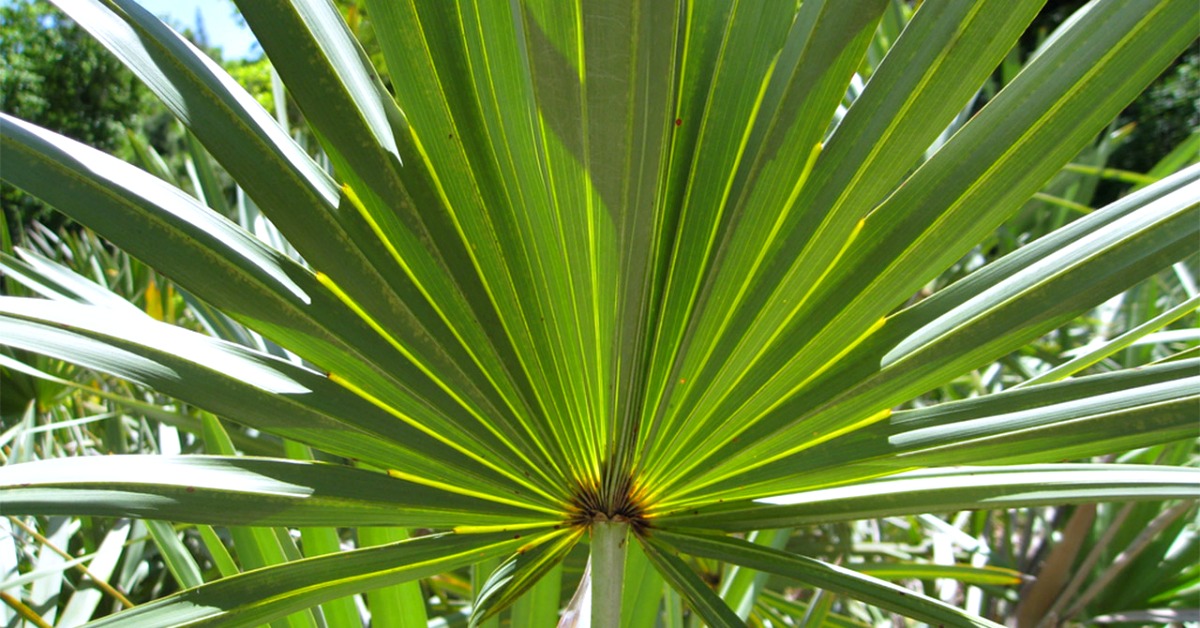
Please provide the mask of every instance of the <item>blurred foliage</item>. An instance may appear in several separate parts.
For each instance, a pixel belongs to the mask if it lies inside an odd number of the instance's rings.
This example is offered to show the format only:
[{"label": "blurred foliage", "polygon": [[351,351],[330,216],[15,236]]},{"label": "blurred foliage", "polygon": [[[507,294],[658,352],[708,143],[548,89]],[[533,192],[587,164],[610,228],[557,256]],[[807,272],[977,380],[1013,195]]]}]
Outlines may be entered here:
[{"label": "blurred foliage", "polygon": [[112,151],[122,147],[122,131],[147,104],[147,93],[131,72],[81,28],[47,4],[23,0],[0,7],[0,42],[5,62],[0,71],[0,109],[99,148]]},{"label": "blurred foliage", "polygon": [[1118,123],[1138,121],[1127,143],[1113,154],[1111,161],[1113,167],[1140,172],[1148,170],[1169,150],[1200,129],[1200,42],[1196,42],[1190,51],[1183,55],[1136,100],[1123,113]]},{"label": "blurred foliage", "polygon": [[[17,0],[0,6],[0,101],[1,110],[119,156],[129,155],[124,132],[156,103],[133,74],[86,32],[47,3],[30,0]],[[52,212],[42,203],[6,185],[0,198],[5,216],[14,230],[36,219],[57,227],[66,219]]]},{"label": "blurred foliage", "polygon": [[272,89],[271,67],[265,56],[255,60],[232,60],[223,64],[227,72],[244,88],[268,111],[275,111],[275,101]]},{"label": "blurred foliage", "polygon": [[[14,0],[0,4],[0,110],[60,133],[131,162],[138,163],[138,155],[129,138],[140,137],[162,156],[173,177],[187,178],[187,165],[182,157],[187,151],[187,140],[179,124],[122,63],[78,25],[46,1]],[[35,222],[55,231],[65,226],[78,229],[70,219],[18,189],[6,184],[0,187],[0,203],[10,232],[19,241]],[[220,50],[209,45],[202,21],[193,29],[174,27],[223,66],[270,111],[273,106],[269,63],[264,59],[223,61]],[[232,196],[232,181],[226,178]]]},{"label": "blurred foliage", "polygon": [[[1129,125],[1130,131],[1121,144],[1115,147],[1108,159],[1108,167],[1136,172],[1148,172],[1174,148],[1178,146],[1190,135],[1200,132],[1200,39],[1182,55],[1134,101],[1125,109],[1114,124],[1114,129]],[[1047,35],[1085,4],[1087,0],[1049,0],[1022,40],[1022,46],[1030,51],[1034,50]],[[1109,179],[1098,183],[1094,208],[1119,199],[1132,186],[1127,182]]]}]

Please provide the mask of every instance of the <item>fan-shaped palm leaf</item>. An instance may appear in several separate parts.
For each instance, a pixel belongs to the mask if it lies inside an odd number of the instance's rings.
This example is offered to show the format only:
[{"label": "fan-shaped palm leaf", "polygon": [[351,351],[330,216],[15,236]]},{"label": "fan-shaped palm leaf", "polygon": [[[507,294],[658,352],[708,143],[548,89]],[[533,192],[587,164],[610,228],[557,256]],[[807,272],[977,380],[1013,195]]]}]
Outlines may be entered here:
[{"label": "fan-shaped palm leaf", "polygon": [[130,0],[55,0],[140,75],[277,226],[304,261],[274,250],[170,185],[123,163],[19,120],[3,117],[4,179],[43,198],[299,358],[292,361],[180,329],[104,304],[0,298],[1,342],[139,382],[242,423],[359,462],[363,469],[292,461],[233,458],[51,460],[0,468],[3,513],[76,513],[243,525],[397,525],[452,531],[290,563],[213,582],[111,617],[118,625],[255,624],[344,595],[508,554],[482,591],[474,619],[482,620],[515,601],[590,531],[595,622],[617,624],[627,534],[700,615],[716,626],[741,621],[676,553],[717,559],[791,577],[926,621],[983,625],[988,621],[865,575],[717,533],[929,511],[1104,500],[1193,499],[1199,494],[1194,469],[1076,464],[962,468],[958,465],[1055,462],[1194,436],[1195,363],[1177,363],[1061,382],[903,413],[891,408],[1019,348],[1193,252],[1200,225],[1200,170],[1191,169],[1092,214],[911,306],[907,300],[1021,207],[1195,37],[1200,19],[1187,0],[1115,0],[1092,3],[956,134],[938,141],[1035,17],[1041,1],[923,2],[843,116],[839,110],[888,5],[884,0],[777,2],[592,1],[370,2],[390,85],[380,78],[334,8],[324,0],[249,0],[237,2],[334,166],[326,172],[212,62]]}]

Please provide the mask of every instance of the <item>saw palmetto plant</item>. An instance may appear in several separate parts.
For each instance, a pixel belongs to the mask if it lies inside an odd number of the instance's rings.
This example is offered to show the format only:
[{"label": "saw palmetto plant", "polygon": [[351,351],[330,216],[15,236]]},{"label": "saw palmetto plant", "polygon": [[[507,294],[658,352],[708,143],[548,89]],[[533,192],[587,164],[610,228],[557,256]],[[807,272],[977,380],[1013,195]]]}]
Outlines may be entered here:
[{"label": "saw palmetto plant", "polygon": [[[327,0],[237,1],[316,142],[303,146],[213,63],[131,0],[54,0],[148,84],[287,240],[268,244],[178,188],[135,167],[6,115],[0,176],[94,229],[258,342],[222,339],[165,323],[90,289],[69,290],[34,256],[4,266],[52,298],[0,297],[0,344],[136,383],[202,409],[205,455],[43,457],[0,467],[0,514],[139,517],[198,525],[224,576],[207,582],[178,570],[186,589],[101,619],[97,625],[340,625],[333,602],[366,591],[395,592],[366,600],[377,625],[424,625],[427,596],[416,582],[475,565],[470,621],[557,622],[563,559],[586,546],[588,569],[562,619],[602,626],[655,624],[660,588],[646,615],[637,582],[661,582],[706,624],[741,625],[751,609],[701,575],[713,564],[784,577],[801,586],[936,625],[992,625],[964,607],[786,547],[777,530],[882,517],[1037,505],[1129,501],[1196,500],[1200,475],[1177,454],[1166,465],[1093,462],[1099,456],[1195,438],[1198,361],[1186,351],[1090,376],[1081,371],[1129,345],[1119,337],[1050,370],[1020,350],[1146,279],[1193,267],[1200,226],[1200,168],[1186,169],[1080,218],[945,285],[933,281],[996,231],[1103,130],[1200,33],[1200,19],[1191,0],[1105,0],[1084,6],[982,107],[977,93],[1031,25],[1042,1],[921,2],[892,41],[877,34],[911,6],[879,0],[733,1],[642,0],[371,1],[367,7],[383,67],[377,68]],[[929,391],[1003,363],[1010,380],[970,399],[910,404]],[[288,456],[241,455],[232,433],[282,437]],[[1156,330],[1195,311],[1199,299],[1186,291],[1146,325]],[[232,525],[239,567],[211,531]],[[282,555],[248,557],[264,533]],[[339,549],[339,529],[357,528],[357,545]],[[300,557],[286,529],[300,528]]]}]

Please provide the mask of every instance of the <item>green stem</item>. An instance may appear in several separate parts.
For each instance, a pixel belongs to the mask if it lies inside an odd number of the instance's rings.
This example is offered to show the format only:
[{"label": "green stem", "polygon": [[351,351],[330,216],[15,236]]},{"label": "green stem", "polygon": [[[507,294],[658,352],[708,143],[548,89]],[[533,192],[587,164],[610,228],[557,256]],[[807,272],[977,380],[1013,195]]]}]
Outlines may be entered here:
[{"label": "green stem", "polygon": [[625,522],[597,521],[592,524],[591,557],[591,577],[593,590],[591,615],[593,628],[619,628],[621,619],[621,605],[628,526]]}]

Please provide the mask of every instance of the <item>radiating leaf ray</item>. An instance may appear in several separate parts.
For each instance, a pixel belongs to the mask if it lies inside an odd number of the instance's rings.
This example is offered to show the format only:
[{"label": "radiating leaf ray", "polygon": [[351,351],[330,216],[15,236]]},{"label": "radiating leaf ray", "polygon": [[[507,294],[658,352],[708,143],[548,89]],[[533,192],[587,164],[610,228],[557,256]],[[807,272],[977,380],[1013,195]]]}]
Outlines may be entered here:
[{"label": "radiating leaf ray", "polygon": [[[401,3],[381,3],[372,9],[373,19],[378,20],[384,55],[393,74],[404,77],[408,87],[395,94],[414,132],[424,129],[421,142],[462,238],[473,245],[467,249],[504,330],[505,338],[492,337],[506,370],[521,393],[507,395],[533,405],[512,409],[539,448],[553,448],[554,456],[542,451],[548,463],[557,466],[565,452],[557,446],[559,439],[551,439],[546,416],[553,413],[545,399],[554,388],[541,381],[544,368],[533,349],[546,343],[544,332],[534,341],[532,320],[540,319],[534,287],[523,253],[502,248],[520,244],[512,223],[514,207],[494,159],[488,158],[494,145],[477,131],[484,125],[476,94],[481,90],[466,89],[450,77],[471,71],[464,31],[426,28],[426,24],[443,26],[457,23],[464,29],[467,7],[448,3]],[[392,36],[403,33],[420,33],[420,37]],[[458,132],[441,133],[439,129],[454,129]],[[568,475],[560,468],[558,476]]]},{"label": "radiating leaf ray", "polygon": [[1187,438],[1194,423],[1193,401],[1195,385],[1191,381],[1197,361],[1191,360],[1003,393],[892,414],[891,418],[807,449],[803,456],[785,458],[706,487],[687,501],[757,497],[848,482],[924,466],[1013,462],[1020,460],[1072,459]]},{"label": "radiating leaf ray", "polygon": [[[1018,138],[1024,138],[1027,143],[1036,137],[1037,146],[1044,146],[1043,142],[1048,142],[1047,134],[1062,134],[1065,142],[1083,142],[1087,137],[1074,126],[1065,124],[1043,127],[1044,131],[1034,136],[1026,126],[1012,126],[1015,137],[1010,142],[1000,142],[993,129],[988,135],[976,139],[966,131],[974,126],[981,134],[992,126],[990,116],[978,116],[961,132],[932,160],[914,175],[914,180],[899,190],[876,212],[884,212],[886,208],[908,194],[920,192],[924,187],[918,178],[924,173],[935,173],[945,181],[953,181],[967,190],[975,190],[984,180],[996,185],[1011,185],[1017,180],[1040,183],[1043,179],[1032,177],[1026,172],[1025,161],[1010,161],[981,180],[969,177],[953,178],[941,172],[941,168],[952,169],[961,167],[965,160],[953,158],[955,147],[973,145],[973,142],[983,142],[997,150],[1006,150],[1006,146],[1019,145]],[[861,293],[859,285],[873,280],[864,278],[861,272],[834,278],[815,298],[818,304],[810,315],[823,320],[828,312],[838,311],[841,323],[830,321],[820,336],[822,343],[829,343],[830,351],[843,350],[847,343],[855,339],[854,330],[868,330],[879,323],[879,317],[898,304],[901,294],[908,294],[921,285],[914,280],[904,292],[891,292],[894,283],[872,283],[881,295],[885,290],[894,295],[892,302],[884,302],[870,291]],[[1157,50],[1158,39],[1150,34],[1156,31],[1148,25],[1155,19],[1178,21],[1182,16],[1169,17],[1170,13],[1160,13],[1148,22],[1142,19],[1141,11],[1128,9],[1128,14],[1122,13],[1124,9],[1115,6],[1096,16],[1096,20],[1110,19],[1131,21],[1132,32],[1113,28],[1101,30],[1102,36],[1088,22],[1077,26],[1073,35],[1090,42],[1089,50],[1096,56],[1095,63],[1111,58],[1107,53],[1111,45],[1143,46]],[[797,406],[795,396],[801,389],[765,388],[757,393],[760,420],[765,420],[776,426],[792,424],[797,446],[805,440],[811,440],[813,431],[825,438],[835,431],[824,425],[813,424],[799,425],[800,418],[789,409]],[[1141,88],[1167,60],[1165,56],[1156,60],[1148,60],[1143,68],[1136,74],[1111,73],[1107,76],[1115,85],[1100,85],[1084,83],[1090,89],[1109,91],[1116,89],[1128,89],[1130,94]],[[1041,97],[1061,100],[1067,103],[1080,103],[1094,100],[1073,83],[1064,82],[1064,92],[1052,96],[1041,82],[1037,82],[1037,72],[1023,75],[1031,77],[1028,84],[1015,82],[1009,86],[1010,93],[1021,93],[1023,89],[1037,90]],[[864,408],[853,415],[842,415],[845,426],[851,426],[871,417],[882,418],[880,411],[889,406],[882,404],[870,408]],[[995,120],[1009,120],[1008,106],[1016,107],[1019,100],[1012,100],[996,100],[992,109]],[[801,354],[788,362],[783,371],[805,373],[805,367],[812,367]],[[1179,256],[1181,249],[1171,254],[1162,248],[1162,258],[1155,261],[1146,260],[1146,270],[1160,268],[1165,258]],[[740,438],[736,445],[724,445],[725,450],[746,449],[760,436]],[[1057,66],[1053,57],[1043,56],[1034,63],[1034,67],[1045,67],[1048,71]],[[1073,113],[1064,106],[1050,109],[1050,114],[1073,118]],[[1082,73],[1090,73],[1091,66],[1082,62],[1076,56],[1072,59]],[[1060,152],[1063,163],[1072,155],[1075,149]],[[774,429],[764,428],[756,431],[760,435],[774,434]],[[928,208],[932,198],[924,196],[920,207]],[[739,431],[754,423],[734,422]],[[906,221],[907,228],[923,223],[919,221]],[[996,338],[995,332],[976,337],[983,338]],[[1047,177],[1053,170],[1041,164]],[[776,376],[775,380],[781,384],[788,378]],[[943,237],[929,242],[946,242],[949,238]],[[1000,317],[994,313],[989,320],[999,321]],[[1105,37],[1111,38],[1105,43],[1094,41]],[[755,459],[762,459],[762,453],[752,454]],[[1072,48],[1072,55],[1079,55],[1077,48]],[[871,267],[878,267],[880,260],[875,260]],[[979,162],[993,164],[994,160],[989,159]],[[1108,113],[1115,114],[1118,107],[1114,107]],[[1108,119],[1099,114],[1095,120]],[[1048,109],[1032,108],[1040,113]],[[855,249],[855,255],[860,255],[862,249]],[[867,226],[873,223],[873,218],[866,221]],[[956,255],[966,252],[964,246]],[[914,386],[911,392],[916,393],[919,387]],[[898,238],[892,238],[888,243],[895,243]],[[1170,10],[1182,10],[1178,5]],[[1133,268],[1127,262],[1126,270]],[[911,366],[905,373],[912,373]],[[953,198],[952,194],[941,198]],[[1129,278],[1123,281],[1128,286]],[[1124,101],[1113,99],[1113,103]],[[1180,220],[1190,220],[1179,216]],[[1167,231],[1172,229],[1162,225]],[[761,418],[765,412],[767,418]],[[1115,17],[1107,14],[1116,13]],[[1064,139],[1069,135],[1071,140]]]},{"label": "radiating leaf ray", "polygon": [[848,569],[735,538],[703,533],[661,530],[654,535],[662,544],[675,547],[686,553],[733,562],[745,566],[802,580],[825,590],[833,590],[921,621],[943,625],[970,626],[1000,626],[993,622],[973,616],[956,607],[926,596]]},{"label": "radiating leaf ray", "polygon": [[92,623],[96,626],[229,625],[255,625],[351,593],[418,579],[467,565],[484,556],[501,555],[524,543],[508,533],[478,535],[432,535],[391,544],[296,561],[270,569],[245,573],[181,592]]},{"label": "radiating leaf ray", "polygon": [[[288,179],[301,182],[300,189],[326,187],[329,182],[306,157],[294,155],[282,149],[295,150],[288,139],[271,134],[279,132],[270,119],[266,118],[256,103],[244,101],[250,99],[226,78],[222,81],[204,56],[189,50],[184,43],[137,7],[122,9],[121,17],[131,20],[145,36],[141,50],[117,47],[138,39],[132,35],[121,37],[122,28],[129,29],[112,14],[106,14],[93,2],[70,2],[63,5],[90,18],[89,23],[113,30],[116,49],[129,55],[132,66],[141,70],[170,102],[173,97],[180,114],[198,126],[197,131],[214,143],[223,141],[229,132],[241,132],[248,127],[262,134],[262,158],[237,172],[247,173],[266,166],[276,166],[289,171]],[[274,188],[264,191],[266,203],[259,203],[267,207],[286,205],[290,210],[300,207],[315,207],[313,212],[300,215],[328,221],[328,200],[313,199],[317,192],[300,191],[308,196],[303,199],[293,196],[281,200],[279,194],[290,189],[285,185],[281,190]],[[190,83],[202,83],[214,92],[227,98],[188,107],[176,90],[182,90]],[[165,48],[194,61],[182,67],[158,61]],[[244,158],[237,148],[217,143],[214,152],[220,158],[236,159],[228,164],[238,164],[236,160]],[[323,356],[306,355],[318,363],[325,362],[326,368],[348,372],[360,367],[356,365],[344,368],[327,362],[330,355],[327,350]],[[317,244],[330,254],[342,255],[336,251],[357,251],[357,244],[341,248],[331,246],[327,239]],[[324,224],[320,227],[306,232],[340,233],[340,228]],[[310,261],[321,263],[318,251],[305,247],[303,251]],[[357,275],[350,285],[369,286],[372,280],[363,275]],[[263,330],[281,333],[286,327],[274,326]],[[253,191],[262,188],[252,181],[246,185]],[[340,265],[329,264],[337,268],[348,268],[343,257]],[[70,209],[72,203],[57,203],[62,209]],[[390,294],[391,290],[374,290],[377,295]],[[264,311],[251,319],[269,318]],[[298,339],[294,334],[287,334],[295,345]],[[359,347],[369,347],[375,343],[361,342]],[[393,361],[391,370],[401,370],[398,364]],[[368,243],[373,239],[359,239],[358,244]],[[208,292],[219,285],[209,282]],[[417,377],[409,382],[418,383],[424,377]],[[141,239],[143,248],[149,243]],[[226,239],[236,242],[238,237]],[[282,158],[273,151],[282,152]]]},{"label": "radiating leaf ray", "polygon": [[[748,426],[800,381],[869,328],[838,328],[839,333],[822,333],[801,324],[801,311],[810,312],[816,304],[807,296],[828,277],[826,271],[846,250],[863,217],[898,183],[919,157],[923,138],[932,141],[941,125],[950,120],[978,82],[989,73],[1036,12],[1038,2],[1008,3],[978,3],[924,7],[914,18],[815,163],[793,206],[803,208],[774,230],[787,235],[774,242],[743,240],[729,243],[743,250],[769,249],[758,276],[746,278],[744,266],[722,266],[713,283],[726,287],[752,281],[754,287],[739,307],[750,316],[728,326],[739,341],[726,349],[728,357],[705,364],[711,375],[702,377],[695,388],[712,396],[694,418],[686,402],[675,410],[694,425],[701,441],[721,442]],[[685,473],[701,461],[680,465],[677,458],[662,464],[676,475]],[[975,22],[993,24],[986,32],[966,26]],[[680,453],[697,450],[681,442],[671,450]],[[730,295],[714,310],[722,317]],[[919,102],[903,94],[923,93]],[[722,378],[709,380],[726,364]],[[840,167],[845,163],[855,163],[854,169]],[[906,124],[920,116],[921,124]],[[726,429],[699,428],[723,425]]]},{"label": "radiating leaf ray", "polygon": [[[610,439],[603,452],[610,469],[604,493],[613,496],[628,488],[628,474],[633,462],[644,400],[645,365],[653,337],[653,306],[660,288],[656,277],[665,255],[664,234],[658,228],[657,186],[666,166],[666,147],[673,129],[676,47],[675,23],[679,2],[633,2],[613,19],[629,19],[634,36],[620,49],[607,51],[604,44],[612,40],[605,25],[614,22],[595,15],[590,20],[600,27],[592,29],[591,40],[600,44],[589,67],[594,78],[590,107],[601,117],[589,145],[593,152],[591,177],[601,179],[600,198],[610,197],[610,215],[617,228],[616,249],[610,254],[617,259],[618,272],[612,294],[613,303],[600,302],[613,318],[614,353],[608,366]],[[622,143],[612,142],[604,129],[621,128],[626,135]],[[611,61],[625,57],[619,64]]]},{"label": "radiating leaf ray", "polygon": [[[722,33],[713,53],[701,48],[694,55],[716,54],[702,109],[686,113],[698,117],[692,161],[671,168],[688,168],[668,175],[683,178],[688,182],[676,201],[679,205],[674,246],[669,258],[662,306],[656,334],[656,370],[652,371],[651,392],[645,403],[647,440],[674,451],[679,426],[669,409],[663,406],[668,393],[695,375],[681,370],[676,358],[687,347],[689,323],[711,261],[709,254],[729,221],[725,203],[734,192],[732,185],[762,103],[762,96],[768,84],[777,50],[785,37],[794,12],[788,3],[733,3],[726,21],[699,24],[695,27]],[[691,56],[684,56],[685,81],[691,78],[686,71]],[[643,457],[655,458],[659,452],[650,448]],[[720,14],[698,13],[699,17],[713,19]]]},{"label": "radiating leaf ray", "polygon": [[[472,364],[480,370],[450,379],[461,392],[475,391],[472,411],[478,422],[515,450],[528,470],[539,475],[552,467],[519,417],[528,414],[487,338],[488,322],[495,320],[494,306],[475,269],[469,247],[454,220],[455,212],[417,134],[422,130],[411,126],[380,82],[331,6],[309,0],[245,3],[241,10],[269,54],[278,41],[306,41],[309,53],[280,55],[276,65],[308,117],[318,126],[338,124],[354,125],[354,132],[324,137],[324,145],[338,173],[361,198],[360,208],[374,229],[360,234],[367,240],[384,241],[394,254],[400,251],[402,271],[418,292],[405,302],[428,303],[426,316],[419,318],[430,331],[417,330],[416,340],[428,333],[443,339],[437,345],[423,350],[421,361],[436,360],[437,371],[447,375]],[[394,313],[399,300],[379,313]],[[372,301],[360,300],[369,312]]]},{"label": "radiating leaf ray", "polygon": [[502,563],[493,571],[479,590],[477,602],[472,611],[471,620],[474,624],[495,616],[509,606],[556,566],[579,540],[583,533],[583,529],[568,529],[542,536],[536,541],[520,548],[518,552]]},{"label": "radiating leaf ray", "polygon": [[688,603],[691,607],[708,625],[722,628],[746,625],[685,562],[677,556],[675,548],[668,544],[658,541],[654,535],[638,539],[646,555],[668,582]]},{"label": "radiating leaf ray", "polygon": [[[412,363],[381,343],[365,318],[338,298],[311,273],[224,220],[206,212],[171,186],[97,151],[64,139],[56,140],[35,127],[5,117],[4,145],[11,151],[6,177],[38,191],[78,216],[123,214],[130,223],[109,222],[108,236],[157,261],[183,285],[196,291],[198,296],[226,306],[236,317],[270,337],[286,342],[301,355],[331,371],[384,406],[405,409],[401,416],[416,417],[421,426],[438,425],[464,442],[475,442],[503,459],[511,444],[495,436],[495,432],[473,430],[466,425],[479,417],[464,417],[464,408]],[[77,187],[101,191],[106,203],[81,203]],[[179,245],[168,250],[159,246],[160,242],[144,237],[148,230]],[[169,206],[170,212],[156,214],[150,207]],[[507,472],[519,483],[528,483],[516,471]],[[51,160],[33,148],[49,151],[58,158]],[[213,273],[220,273],[221,281],[212,281]],[[74,186],[59,185],[70,180]]]},{"label": "radiating leaf ray", "polygon": [[1196,499],[1200,492],[1196,480],[1200,472],[1193,468],[1146,465],[1077,464],[1040,464],[1016,466],[931,468],[844,486],[821,489],[754,501],[733,502],[663,514],[659,525],[686,528],[698,527],[731,531],[803,525],[815,521],[840,521],[923,512],[1031,506],[1046,504],[1084,503],[1168,499]]},{"label": "radiating leaf ray", "polygon": [[[467,522],[480,523],[491,517],[488,525],[522,528],[553,526],[558,519],[516,506],[454,494],[374,473],[323,463],[302,464],[267,458],[223,458],[195,456],[138,458],[106,456],[103,464],[82,464],[80,457],[34,462],[0,472],[8,514],[52,511],[79,515],[152,517],[217,525],[333,525],[419,525],[449,529]],[[545,517],[540,525],[533,521]]]},{"label": "radiating leaf ray", "polygon": [[[1187,255],[1200,231],[1200,204],[1180,205],[1185,199],[1166,197],[1158,207],[1145,207],[1141,221],[1131,216],[1107,227],[1074,255],[1047,258],[1046,264],[1057,265],[1056,270],[1043,269],[1045,282],[1014,290],[989,306],[990,314],[960,327],[901,362],[888,365],[872,377],[853,387],[840,399],[807,414],[824,416],[818,421],[803,422],[790,429],[786,438],[777,438],[752,453],[743,453],[763,462],[800,451],[840,433],[826,425],[883,419],[892,402],[924,390],[950,370],[961,372],[973,363],[1002,356],[1023,344],[1068,322],[1088,307],[1097,305],[1110,294],[1114,284],[1127,287]],[[898,333],[879,336],[881,345],[895,346]],[[905,392],[898,391],[900,378],[907,384]],[[1020,284],[1021,277],[1009,278],[1011,284]],[[887,354],[871,356],[883,363]],[[797,407],[791,400],[779,408]]]},{"label": "radiating leaf ray", "polygon": [[[729,241],[770,242],[769,237],[744,234],[776,227],[787,215],[789,204],[802,187],[819,152],[824,121],[840,99],[849,73],[860,57],[881,3],[872,0],[847,11],[830,11],[832,6],[822,2],[807,3],[797,17],[774,64],[759,117],[752,126],[745,151],[751,157],[740,164],[731,188],[729,228],[715,253],[720,266],[751,267],[744,281],[727,284],[717,283],[711,275],[702,289],[701,298],[727,305],[726,312],[733,312],[766,247],[743,247]],[[704,318],[694,333],[705,342],[688,353],[692,366],[683,366],[679,393],[693,400],[701,397],[686,391],[704,391],[706,379],[697,372],[700,366],[714,359],[715,341],[720,334],[703,325],[730,325],[730,318],[719,319],[710,316]],[[789,198],[786,185],[753,185],[757,181],[773,181],[795,176]],[[828,24],[830,20],[847,19],[850,23]],[[748,255],[759,255],[752,263],[744,260]],[[737,296],[728,297],[728,290],[737,290]],[[811,75],[820,72],[819,81]]]},{"label": "radiating leaf ray", "polygon": [[[296,365],[149,320],[124,320],[93,306],[57,304],[51,310],[46,302],[2,296],[0,306],[4,312],[5,344],[49,355],[154,386],[164,392],[178,394],[225,416],[306,442],[325,450],[367,460],[382,467],[402,470],[411,477],[486,493],[498,489],[502,495],[521,490],[507,482],[497,482],[492,468],[444,443],[402,423],[317,373]],[[102,338],[112,349],[105,353],[97,341]],[[38,319],[48,324],[34,324],[22,319]]]}]

